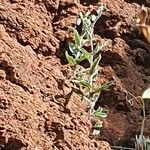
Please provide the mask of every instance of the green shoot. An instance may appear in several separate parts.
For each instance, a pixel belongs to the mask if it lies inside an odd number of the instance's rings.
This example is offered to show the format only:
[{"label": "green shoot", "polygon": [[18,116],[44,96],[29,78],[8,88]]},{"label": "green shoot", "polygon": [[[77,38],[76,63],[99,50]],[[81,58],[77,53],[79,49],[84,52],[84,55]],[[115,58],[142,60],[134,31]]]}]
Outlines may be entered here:
[{"label": "green shoot", "polygon": [[[94,43],[95,38],[94,35],[94,27],[97,21],[100,17],[101,16],[104,9],[104,5],[101,5],[97,11],[97,14],[95,15],[88,12],[85,15],[81,12],[77,21],[77,25],[81,25],[82,29],[80,34],[75,28],[69,26],[69,31],[73,32],[74,38],[74,42],[70,43],[69,44],[69,51],[70,52],[66,51],[66,57],[69,63],[73,68],[74,69],[74,73],[71,79],[70,80],[73,86],[73,88],[74,92],[81,96],[83,100],[84,99],[87,100],[89,105],[89,117],[90,119],[94,117],[97,121],[98,120],[94,126],[95,130],[99,130],[100,127],[102,127],[102,121],[99,120],[103,120],[107,115],[107,111],[100,107],[99,108],[95,110],[94,108],[102,90],[107,90],[110,85],[112,85],[112,82],[107,83],[103,85],[100,85],[96,83],[97,75],[98,77],[98,72],[99,64],[101,59],[101,55],[100,52],[105,45],[105,44],[98,43]],[[89,63],[89,67],[84,67],[78,64],[84,61],[86,61]],[[90,51],[88,48],[88,51],[86,47],[90,47]]]}]

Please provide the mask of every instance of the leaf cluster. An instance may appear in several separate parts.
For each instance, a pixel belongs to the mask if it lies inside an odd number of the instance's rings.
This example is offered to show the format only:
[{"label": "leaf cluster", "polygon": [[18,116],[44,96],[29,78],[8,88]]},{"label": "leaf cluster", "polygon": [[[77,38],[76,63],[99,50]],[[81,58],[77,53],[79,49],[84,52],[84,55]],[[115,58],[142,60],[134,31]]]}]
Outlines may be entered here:
[{"label": "leaf cluster", "polygon": [[[81,96],[81,97],[89,102],[89,115],[93,117],[93,116],[100,119],[106,117],[107,115],[107,111],[100,107],[99,108],[95,110],[94,108],[97,101],[102,90],[107,90],[109,86],[113,84],[112,82],[109,82],[103,85],[95,83],[98,76],[98,69],[101,58],[101,51],[105,45],[105,44],[98,43],[94,46],[94,39],[95,41],[94,34],[94,28],[95,24],[102,14],[103,10],[104,10],[104,6],[102,4],[96,12],[98,14],[90,14],[90,12],[85,13],[87,14],[80,13],[79,17],[77,20],[77,25],[80,25],[82,30],[80,34],[74,27],[69,27],[69,31],[73,32],[74,38],[74,42],[70,42],[69,45],[69,53],[67,50],[65,53],[67,60],[69,63],[74,69],[74,73],[72,78],[71,79],[72,85],[73,83],[73,88],[74,92]],[[86,61],[90,64],[88,68],[82,67],[84,66],[82,66],[78,64],[84,61]],[[89,44],[90,50],[86,50],[84,47]],[[101,127],[101,122],[99,125],[97,122],[95,126],[96,128]]]}]

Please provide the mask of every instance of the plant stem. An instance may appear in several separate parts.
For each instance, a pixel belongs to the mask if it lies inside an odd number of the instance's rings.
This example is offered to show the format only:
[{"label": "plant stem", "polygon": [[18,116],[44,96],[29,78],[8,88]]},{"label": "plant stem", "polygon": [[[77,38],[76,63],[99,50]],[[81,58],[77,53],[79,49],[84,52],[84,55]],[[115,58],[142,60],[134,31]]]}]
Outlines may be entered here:
[{"label": "plant stem", "polygon": [[[90,40],[91,51],[92,55],[91,56],[90,67],[93,66],[94,57],[93,52],[94,49],[93,42],[94,28],[96,23],[101,16],[102,13],[99,13],[96,19],[93,23],[91,27]],[[93,80],[92,78],[93,78],[91,74],[90,79],[90,84],[92,88]],[[92,92],[90,89],[90,94]],[[103,11],[103,10],[102,9],[102,11]]]},{"label": "plant stem", "polygon": [[111,148],[119,149],[124,150],[136,150],[134,148],[130,148],[118,146],[111,146]]},{"label": "plant stem", "polygon": [[143,99],[141,98],[143,110],[143,117],[142,124],[141,131],[140,135],[143,136],[144,128],[146,118],[145,109],[145,104]]},{"label": "plant stem", "polygon": [[[91,74],[89,78],[90,78],[90,85],[91,87],[89,91],[90,107],[90,111],[89,109],[90,116],[91,116],[93,109],[94,108],[93,103],[91,99],[92,88],[93,84],[93,78]],[[91,29],[90,39],[91,53],[92,53],[91,56],[90,64],[90,68],[92,68],[93,64],[93,48],[94,50],[93,45],[93,29]]]},{"label": "plant stem", "polygon": [[[91,56],[90,65],[90,69],[93,65],[93,48],[94,50],[93,45],[93,38],[92,40],[93,36],[93,33],[91,31],[90,39],[91,53],[92,53]],[[91,88],[93,83],[92,75],[90,75],[90,82]],[[90,94],[92,92],[90,89]]]}]

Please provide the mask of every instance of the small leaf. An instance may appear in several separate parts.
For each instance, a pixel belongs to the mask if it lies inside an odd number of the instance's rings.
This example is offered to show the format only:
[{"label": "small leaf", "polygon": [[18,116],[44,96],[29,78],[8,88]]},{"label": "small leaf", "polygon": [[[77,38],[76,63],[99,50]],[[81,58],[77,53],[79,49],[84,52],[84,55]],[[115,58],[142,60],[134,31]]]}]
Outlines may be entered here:
[{"label": "small leaf", "polygon": [[[100,121],[97,121],[93,128],[98,131],[99,131],[100,131],[100,127],[101,129],[103,125],[103,122],[99,120]],[[99,133],[100,132],[98,132],[98,133]]]},{"label": "small leaf", "polygon": [[104,6],[103,5],[99,6],[99,7],[96,12],[97,12],[98,15],[101,15],[104,10]]},{"label": "small leaf", "polygon": [[87,59],[86,55],[85,54],[81,54],[80,56],[81,57],[77,59],[77,62],[78,64],[83,61]]},{"label": "small leaf", "polygon": [[91,105],[93,102],[95,107],[95,104],[99,97],[100,93],[90,93],[90,95]]},{"label": "small leaf", "polygon": [[[82,52],[78,51],[75,56],[76,59],[78,60],[81,55],[81,53]],[[78,63],[78,62],[77,61],[77,63]]]},{"label": "small leaf", "polygon": [[92,75],[94,75],[98,69],[98,65],[100,61],[101,57],[100,56],[98,57],[94,60],[93,64],[90,69],[89,73]]},{"label": "small leaf", "polygon": [[83,72],[85,69],[81,66],[77,65],[74,71],[74,78],[75,78],[79,80],[81,79],[82,80],[84,73]]},{"label": "small leaf", "polygon": [[100,52],[106,45],[107,44],[102,44],[98,43],[93,51],[93,55],[94,55]]},{"label": "small leaf", "polygon": [[75,28],[71,27],[67,27],[74,32],[74,37],[76,49],[79,45],[80,47],[80,36],[78,32]]},{"label": "small leaf", "polygon": [[100,107],[92,114],[96,117],[101,118],[106,118],[107,116],[107,111],[105,110],[101,107]]},{"label": "small leaf", "polygon": [[75,65],[76,63],[73,57],[69,55],[67,51],[65,53],[67,60],[68,61],[70,65]]},{"label": "small leaf", "polygon": [[69,45],[69,49],[72,54],[75,54],[76,52],[75,44],[70,42]]},{"label": "small leaf", "polygon": [[80,56],[77,61],[77,63],[79,63],[83,61],[84,60],[88,60],[89,61],[91,57],[90,53],[88,53],[85,49],[81,48],[81,50],[80,50],[82,54]]},{"label": "small leaf", "polygon": [[96,71],[92,78],[94,82],[95,81],[96,81],[98,75],[98,71]]},{"label": "small leaf", "polygon": [[91,56],[92,55],[83,48],[81,48],[81,52],[84,54],[85,54],[87,60],[90,60]]},{"label": "small leaf", "polygon": [[80,12],[79,15],[82,20],[83,18],[83,14],[84,13]]},{"label": "small leaf", "polygon": [[96,93],[107,90],[112,84],[113,86],[114,81],[112,81],[105,83],[105,84],[98,86],[96,90],[93,92]]},{"label": "small leaf", "polygon": [[92,88],[91,87],[90,83],[87,81],[82,81],[80,82],[82,86],[88,89]]},{"label": "small leaf", "polygon": [[142,95],[142,98],[145,99],[150,99],[150,87],[144,91]]},{"label": "small leaf", "polygon": [[96,20],[97,16],[93,15],[90,16],[92,21],[94,22]]},{"label": "small leaf", "polygon": [[81,81],[77,79],[78,80],[71,80],[71,82],[79,85],[79,84],[83,86],[85,88],[90,89],[91,86],[89,82],[87,81]]},{"label": "small leaf", "polygon": [[81,19],[79,17],[76,22],[77,25],[79,26],[81,23]]},{"label": "small leaf", "polygon": [[92,23],[90,19],[87,19],[86,22],[88,26],[91,26]]}]

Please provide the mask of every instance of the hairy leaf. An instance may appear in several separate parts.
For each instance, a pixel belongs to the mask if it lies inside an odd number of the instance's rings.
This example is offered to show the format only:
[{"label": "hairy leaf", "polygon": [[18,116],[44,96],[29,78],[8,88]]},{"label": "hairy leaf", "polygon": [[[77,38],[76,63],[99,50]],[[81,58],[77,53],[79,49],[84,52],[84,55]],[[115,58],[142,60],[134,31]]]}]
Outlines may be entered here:
[{"label": "hairy leaf", "polygon": [[78,63],[82,62],[84,60],[88,60],[89,61],[91,57],[91,54],[87,52],[84,48],[80,48],[82,49],[80,50],[82,54],[80,56],[78,59]]},{"label": "hairy leaf", "polygon": [[75,65],[76,63],[76,62],[73,57],[69,55],[67,51],[65,53],[67,60],[68,61],[70,65]]},{"label": "hairy leaf", "polygon": [[80,25],[81,23],[81,19],[79,17],[76,22],[77,25]]},{"label": "hairy leaf", "polygon": [[82,86],[88,89],[92,88],[91,87],[90,83],[87,81],[82,81],[80,82]]},{"label": "hairy leaf", "polygon": [[94,92],[95,93],[96,93],[107,90],[112,84],[113,86],[114,81],[110,81],[106,83],[105,84],[98,86]]},{"label": "hairy leaf", "polygon": [[90,16],[90,17],[93,22],[96,20],[97,16],[93,15]]},{"label": "hairy leaf", "polygon": [[91,87],[89,82],[87,81],[76,79],[78,80],[71,80],[71,82],[79,85],[79,84],[85,88],[90,89]]},{"label": "hairy leaf", "polygon": [[[97,99],[98,100],[100,93],[92,93],[91,91],[90,96],[91,102],[94,103],[92,102],[96,103]],[[95,104],[94,105],[95,107]]]},{"label": "hairy leaf", "polygon": [[78,64],[83,61],[87,59],[87,56],[85,54],[81,54],[79,58],[78,57],[77,62]]},{"label": "hairy leaf", "polygon": [[106,118],[107,116],[107,111],[105,110],[101,107],[100,107],[92,114],[96,117],[101,118]]},{"label": "hairy leaf", "polygon": [[69,45],[69,49],[72,54],[75,54],[76,52],[75,44],[70,42]]},{"label": "hairy leaf", "polygon": [[[96,122],[96,123],[93,128],[96,130],[98,130],[96,133],[97,136],[98,134],[99,133],[100,133],[100,128],[103,126],[103,121],[98,120],[100,121]],[[99,131],[99,132],[98,132],[98,131]]]},{"label": "hairy leaf", "polygon": [[98,65],[100,61],[101,57],[100,56],[98,57],[94,60],[93,64],[90,68],[90,72],[89,70],[90,75],[93,75],[93,77],[98,69]]},{"label": "hairy leaf", "polygon": [[101,16],[104,9],[104,6],[103,5],[99,6],[99,7],[96,12],[97,12],[97,14]]},{"label": "hairy leaf", "polygon": [[75,58],[77,61],[78,64],[78,59],[79,61],[82,54],[80,51],[78,51],[75,56]]},{"label": "hairy leaf", "polygon": [[71,27],[68,28],[74,32],[74,37],[76,49],[79,45],[80,47],[80,36],[78,32],[75,28]]},{"label": "hairy leaf", "polygon": [[102,44],[98,43],[93,51],[93,55],[95,55],[101,51],[105,46],[105,44]]}]

